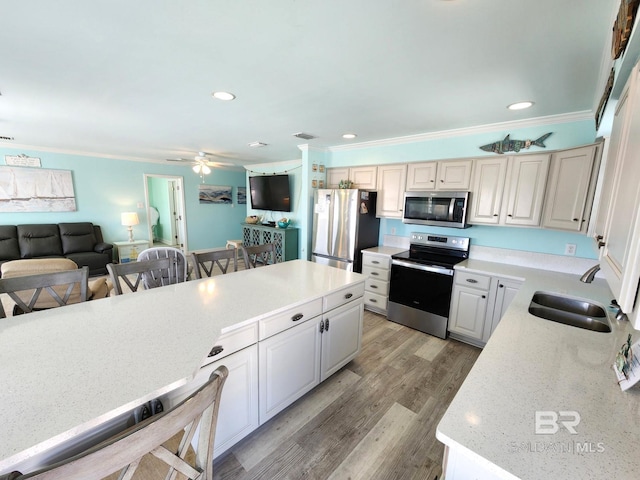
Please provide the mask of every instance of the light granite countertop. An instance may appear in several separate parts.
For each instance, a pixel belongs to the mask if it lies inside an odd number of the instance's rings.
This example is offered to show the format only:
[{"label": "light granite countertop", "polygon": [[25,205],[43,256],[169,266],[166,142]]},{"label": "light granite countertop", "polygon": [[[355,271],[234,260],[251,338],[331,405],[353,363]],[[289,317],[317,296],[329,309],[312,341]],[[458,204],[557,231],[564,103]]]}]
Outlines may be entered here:
[{"label": "light granite countertop", "polygon": [[[632,329],[628,321],[616,321],[611,309],[607,309],[613,332],[599,333],[538,318],[528,313],[528,306],[534,292],[539,290],[564,294],[590,299],[607,307],[613,297],[605,281],[597,278],[592,284],[581,283],[577,275],[553,272],[468,259],[455,267],[494,275],[526,280],[510,306],[437,427],[437,438],[479,464],[498,478],[543,479],[613,479],[636,478],[638,474],[638,453],[640,449],[640,389],[636,387],[623,393],[619,387],[612,366],[616,354],[630,332],[637,341],[639,332]],[[578,412],[580,419],[575,435],[561,427],[556,434],[535,434],[535,416],[537,411]],[[561,415],[560,420],[572,418]]]},{"label": "light granite countertop", "polygon": [[404,248],[388,246],[378,246],[362,250],[364,252],[376,255],[387,256],[391,256],[408,250],[408,248]]},{"label": "light granite countertop", "polygon": [[185,384],[199,368],[220,334],[365,280],[362,275],[301,260],[293,261],[129,294],[3,319],[0,323],[0,467],[0,473],[10,471],[12,466],[81,435],[148,401]]}]

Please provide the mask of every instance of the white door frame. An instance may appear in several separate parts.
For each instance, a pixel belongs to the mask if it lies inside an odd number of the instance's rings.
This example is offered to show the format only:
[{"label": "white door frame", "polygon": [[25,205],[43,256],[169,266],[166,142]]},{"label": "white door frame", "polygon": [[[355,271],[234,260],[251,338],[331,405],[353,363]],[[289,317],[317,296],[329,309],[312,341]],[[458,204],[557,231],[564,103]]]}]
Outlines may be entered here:
[{"label": "white door frame", "polygon": [[183,177],[179,176],[155,174],[144,174],[144,185],[147,219],[148,236],[153,242],[153,236],[152,227],[150,221],[150,206],[148,186],[148,178],[163,178],[169,180],[175,181],[178,191],[175,196],[176,206],[176,213],[178,221],[178,230],[177,234],[180,245],[177,246],[186,253],[188,244],[187,239],[186,217],[184,193],[184,184]]}]

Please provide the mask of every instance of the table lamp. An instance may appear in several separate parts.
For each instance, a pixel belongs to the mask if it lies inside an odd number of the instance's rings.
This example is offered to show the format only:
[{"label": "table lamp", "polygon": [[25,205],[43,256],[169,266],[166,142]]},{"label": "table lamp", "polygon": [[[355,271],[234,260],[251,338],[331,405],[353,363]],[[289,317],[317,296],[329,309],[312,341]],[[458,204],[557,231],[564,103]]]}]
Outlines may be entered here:
[{"label": "table lamp", "polygon": [[139,224],[139,220],[138,216],[136,212],[123,212],[121,215],[121,224],[128,227],[129,242],[134,242],[132,226]]}]

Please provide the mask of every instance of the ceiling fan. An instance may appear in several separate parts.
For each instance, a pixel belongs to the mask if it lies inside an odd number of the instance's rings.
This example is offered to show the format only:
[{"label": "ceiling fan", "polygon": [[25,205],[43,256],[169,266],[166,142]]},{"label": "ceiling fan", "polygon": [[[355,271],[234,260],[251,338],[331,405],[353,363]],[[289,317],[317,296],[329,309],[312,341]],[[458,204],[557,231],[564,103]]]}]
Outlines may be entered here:
[{"label": "ceiling fan", "polygon": [[224,158],[223,156],[200,151],[193,159],[185,158],[181,158],[167,159],[167,161],[178,162],[191,163],[193,171],[199,175],[204,183],[204,175],[207,175],[211,173],[211,167],[228,166],[235,166],[235,163],[215,161],[210,160],[210,158]]}]

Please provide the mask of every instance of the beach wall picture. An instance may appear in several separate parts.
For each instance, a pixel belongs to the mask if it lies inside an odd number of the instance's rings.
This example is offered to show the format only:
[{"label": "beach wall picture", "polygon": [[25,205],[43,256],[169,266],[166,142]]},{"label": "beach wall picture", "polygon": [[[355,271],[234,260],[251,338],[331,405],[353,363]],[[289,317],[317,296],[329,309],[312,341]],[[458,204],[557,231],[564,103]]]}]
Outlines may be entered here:
[{"label": "beach wall picture", "polygon": [[199,184],[199,203],[204,204],[232,204],[232,186],[216,186],[203,184]]},{"label": "beach wall picture", "polygon": [[51,212],[76,211],[76,204],[71,171],[34,168],[0,166],[0,212]]},{"label": "beach wall picture", "polygon": [[237,203],[240,204],[246,204],[247,202],[246,191],[246,187],[237,187]]}]

